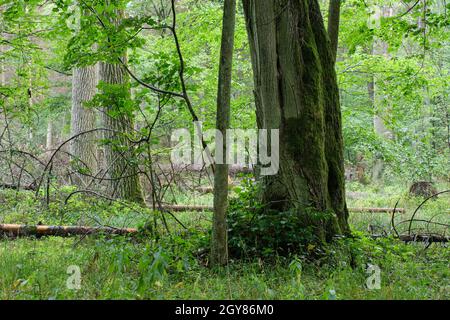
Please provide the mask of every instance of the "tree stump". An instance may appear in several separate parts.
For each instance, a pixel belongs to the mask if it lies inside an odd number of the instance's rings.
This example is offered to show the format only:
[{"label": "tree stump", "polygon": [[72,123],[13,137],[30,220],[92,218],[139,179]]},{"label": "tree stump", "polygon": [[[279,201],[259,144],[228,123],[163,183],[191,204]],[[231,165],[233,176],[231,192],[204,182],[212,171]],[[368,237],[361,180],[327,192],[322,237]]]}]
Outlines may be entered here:
[{"label": "tree stump", "polygon": [[413,183],[409,191],[410,195],[418,197],[418,196],[427,198],[437,193],[437,190],[432,182],[424,181],[419,181],[414,183]]}]

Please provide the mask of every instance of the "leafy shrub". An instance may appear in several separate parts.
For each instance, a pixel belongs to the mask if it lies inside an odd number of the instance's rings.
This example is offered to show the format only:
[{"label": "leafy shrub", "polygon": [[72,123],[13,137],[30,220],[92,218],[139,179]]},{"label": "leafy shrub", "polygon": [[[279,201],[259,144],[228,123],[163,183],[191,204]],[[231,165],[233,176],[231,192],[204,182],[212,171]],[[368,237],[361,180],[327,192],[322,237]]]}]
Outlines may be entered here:
[{"label": "leafy shrub", "polygon": [[[305,251],[317,242],[313,222],[309,227],[305,220],[305,215],[298,212],[293,210],[282,212],[266,209],[258,202],[259,196],[259,190],[256,184],[249,180],[244,180],[241,186],[236,189],[237,197],[230,200],[228,218],[229,250],[232,257],[243,257],[256,256],[269,257],[275,255],[287,255],[300,252]],[[326,214],[311,211],[305,214],[306,216],[322,221],[326,218]]]}]

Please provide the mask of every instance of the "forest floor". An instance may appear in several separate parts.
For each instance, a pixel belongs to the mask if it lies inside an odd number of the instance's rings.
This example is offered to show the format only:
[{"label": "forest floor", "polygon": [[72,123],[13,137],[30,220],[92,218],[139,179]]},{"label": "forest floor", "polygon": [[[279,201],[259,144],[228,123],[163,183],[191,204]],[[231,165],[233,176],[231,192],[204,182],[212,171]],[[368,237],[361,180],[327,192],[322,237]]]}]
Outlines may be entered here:
[{"label": "forest floor", "polygon": [[[245,260],[231,260],[227,268],[210,268],[205,265],[208,243],[208,230],[212,213],[174,213],[189,229],[184,231],[170,216],[166,217],[171,234],[165,232],[156,239],[150,237],[130,238],[119,236],[96,236],[67,238],[49,237],[39,238],[0,239],[0,299],[450,299],[450,252],[447,245],[433,244],[428,247],[424,243],[406,244],[391,237],[376,239],[370,237],[368,228],[376,233],[390,232],[390,213],[352,213],[350,219],[355,238],[336,241],[326,249],[326,253],[313,261],[300,256],[260,258],[249,258]],[[1,190],[0,195],[0,223],[63,225],[111,225],[117,227],[139,227],[153,215],[161,215],[148,210],[140,210],[116,203],[111,204],[75,199],[65,206],[63,199],[54,199],[47,208],[30,193]],[[406,212],[398,221],[405,220],[424,199],[406,197],[406,186],[394,186],[382,188],[349,184],[349,207],[393,207],[400,197],[399,207],[405,208]],[[444,195],[436,200],[427,202],[418,213],[423,220],[437,215],[448,223],[450,196]],[[179,195],[179,203],[210,204],[211,195],[196,196]],[[77,291],[66,286],[71,280],[70,266],[77,266],[81,273],[81,286]],[[373,283],[373,266],[380,270],[380,288],[367,288],[368,281]],[[399,225],[400,231],[407,229],[407,224]]]}]

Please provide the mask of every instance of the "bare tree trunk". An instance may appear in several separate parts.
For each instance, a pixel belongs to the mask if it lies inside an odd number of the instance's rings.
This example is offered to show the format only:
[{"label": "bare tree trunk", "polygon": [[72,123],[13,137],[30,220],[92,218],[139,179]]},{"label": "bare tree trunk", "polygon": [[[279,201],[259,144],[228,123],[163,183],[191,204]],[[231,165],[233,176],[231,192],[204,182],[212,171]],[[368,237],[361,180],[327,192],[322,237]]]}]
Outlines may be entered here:
[{"label": "bare tree trunk", "polygon": [[[80,68],[73,69],[72,86],[72,100],[71,123],[71,135],[74,136],[96,128],[96,112],[93,108],[88,108],[84,105],[91,100],[96,94],[97,78],[97,70],[96,66],[88,66]],[[70,144],[70,153],[74,156],[73,163],[74,169],[82,169],[92,174],[96,172],[97,168],[97,163],[96,154],[97,150],[96,139],[97,137],[96,133],[82,134]],[[81,176],[73,180],[76,184],[81,185],[89,180]]]},{"label": "bare tree trunk", "polygon": [[[348,220],[348,212],[345,200],[343,144],[339,95],[330,40],[327,35],[317,0],[244,0],[244,9],[246,18],[253,63],[258,127],[265,129],[279,129],[280,138],[279,155],[279,171],[276,175],[264,177],[262,200],[267,209],[283,211],[291,211],[299,216],[306,228],[313,228],[319,240],[329,240],[336,234],[349,232]],[[314,218],[310,211],[326,212],[323,219]]]},{"label": "bare tree trunk", "polygon": [[[97,170],[97,133],[93,132],[88,134],[81,133],[95,129],[96,125],[96,111],[92,108],[87,107],[86,104],[93,99],[97,92],[98,76],[98,65],[88,65],[90,66],[77,67],[73,69],[72,82],[72,98],[71,121],[71,136],[80,135],[70,143],[70,152],[72,156],[72,167],[75,172],[80,172],[80,174],[72,178],[72,182],[80,187],[88,183],[92,180],[86,176],[81,174],[81,171],[89,173],[91,175],[95,174]],[[85,10],[84,14],[89,16],[89,12]],[[77,27],[81,28],[81,24]]]},{"label": "bare tree trunk", "polygon": [[[226,131],[229,127],[230,119],[231,87],[234,38],[235,24],[236,0],[224,0],[224,6],[222,36],[221,53],[219,71],[219,78],[217,104],[217,111],[216,128],[223,134],[223,141],[226,141]],[[225,142],[223,145],[223,164],[217,163],[215,168],[214,185],[214,211],[211,256],[211,265],[222,265],[226,264],[228,259],[227,228],[226,216],[228,203],[228,175],[229,167],[226,163],[227,147]]]},{"label": "bare tree trunk", "polygon": [[[28,106],[27,112],[31,112],[31,111],[33,108],[34,103],[33,100],[33,93],[34,95],[31,73],[29,73],[28,90],[28,103],[27,108]],[[32,142],[34,138],[34,134],[32,126],[31,125],[28,127],[29,143],[33,143]]]},{"label": "bare tree trunk", "polygon": [[[5,63],[3,59],[0,64],[0,83],[3,88],[6,84],[6,72]],[[0,54],[2,57],[5,51],[5,47],[4,45],[0,45]]]},{"label": "bare tree trunk", "polygon": [[[370,102],[371,100],[373,111],[374,109],[373,124],[375,133],[381,138],[385,139],[389,139],[391,136],[391,132],[386,128],[385,121],[383,118],[383,112],[380,111],[380,101],[377,97],[376,82],[373,74],[368,84],[368,91]],[[384,170],[384,162],[381,155],[377,154],[376,153],[372,168],[372,181],[379,181],[382,179]],[[381,54],[387,57],[388,55],[388,44],[382,41],[378,41],[378,45],[375,40],[372,49],[372,55]],[[383,8],[382,13],[383,17],[388,17],[392,16],[392,8]],[[375,19],[379,19],[381,18],[378,13]]]},{"label": "bare tree trunk", "polygon": [[47,121],[47,126],[46,143],[46,149],[47,151],[52,149],[53,145],[53,123],[52,119],[49,118]]},{"label": "bare tree trunk", "polygon": [[340,12],[341,0],[329,0],[328,23],[328,33],[330,40],[331,44],[331,48],[336,60],[337,52],[339,35],[340,19]]}]

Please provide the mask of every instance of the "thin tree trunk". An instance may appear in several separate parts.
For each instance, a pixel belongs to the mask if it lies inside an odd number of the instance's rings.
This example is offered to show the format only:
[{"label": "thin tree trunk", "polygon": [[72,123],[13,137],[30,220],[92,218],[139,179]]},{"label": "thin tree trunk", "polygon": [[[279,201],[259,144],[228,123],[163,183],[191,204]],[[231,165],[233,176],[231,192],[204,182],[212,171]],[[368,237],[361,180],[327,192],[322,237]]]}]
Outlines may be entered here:
[{"label": "thin tree trunk", "polygon": [[[3,59],[0,63],[0,83],[3,88],[6,84],[6,73],[5,62]],[[0,45],[0,54],[2,57],[5,51],[5,47],[4,45]]]},{"label": "thin tree trunk", "polygon": [[[336,234],[349,232],[348,212],[345,200],[343,145],[339,95],[330,40],[327,35],[317,0],[244,0],[244,5],[253,63],[258,127],[265,129],[279,129],[280,138],[279,155],[280,168],[276,175],[264,177],[262,199],[267,208],[282,211],[290,210],[304,221],[305,227],[313,228],[319,240],[329,240]],[[310,211],[327,212],[322,219],[314,218]]]},{"label": "thin tree trunk", "polygon": [[[28,77],[29,75],[28,86],[28,90],[27,88],[28,94],[28,103],[27,108],[28,106],[27,113],[32,111],[30,110],[33,110],[34,103],[33,100],[33,93],[34,95],[33,87],[32,76],[30,72],[29,71]],[[30,125],[28,128],[29,141],[31,144],[34,138],[34,134],[32,126]],[[32,65],[32,62],[30,62],[30,65]]]},{"label": "thin tree trunk", "polygon": [[[229,127],[230,119],[231,87],[235,22],[236,0],[224,0],[224,6],[222,36],[221,53],[219,71],[219,78],[218,91],[216,128],[222,133],[223,141],[226,141],[226,131]],[[211,265],[223,265],[227,263],[228,258],[227,227],[226,217],[228,202],[228,175],[229,167],[226,163],[227,147],[225,142],[223,145],[223,164],[217,163],[215,168],[214,185],[214,211],[211,256]]]},{"label": "thin tree trunk", "polygon": [[49,118],[47,121],[47,126],[46,143],[46,150],[48,151],[52,149],[53,145],[53,123],[52,119]]},{"label": "thin tree trunk", "polygon": [[334,55],[334,59],[336,59],[337,55],[338,41],[339,37],[340,17],[340,12],[341,0],[329,0],[328,23],[328,33],[330,40],[331,44],[331,48]]},{"label": "thin tree trunk", "polygon": [[[374,131],[380,138],[384,139],[388,139],[391,137],[391,133],[386,127],[385,122],[383,118],[383,112],[380,111],[380,100],[377,96],[376,83],[374,75],[371,75],[371,78],[368,84],[368,90],[369,98],[371,102],[374,113],[373,120]],[[384,162],[382,156],[376,153],[372,169],[372,180],[376,181],[380,181],[383,177],[384,169]],[[381,54],[387,57],[388,55],[388,46],[387,42],[379,41],[377,45],[375,38],[372,50],[372,55]],[[384,17],[388,17],[392,16],[392,9],[388,8],[382,10],[382,14]],[[375,19],[381,19],[378,13]]]},{"label": "thin tree trunk", "polygon": [[[93,108],[88,108],[84,105],[91,100],[96,94],[97,78],[97,70],[96,66],[88,66],[80,68],[73,69],[72,86],[72,100],[71,123],[71,135],[74,136],[96,128],[96,112]],[[89,173],[94,174],[97,169],[97,161],[96,154],[97,150],[96,141],[97,135],[93,133],[81,135],[70,144],[70,153],[74,156],[73,165],[76,170],[81,168]],[[81,186],[83,183],[89,181],[81,176],[74,179],[74,183]]]}]

